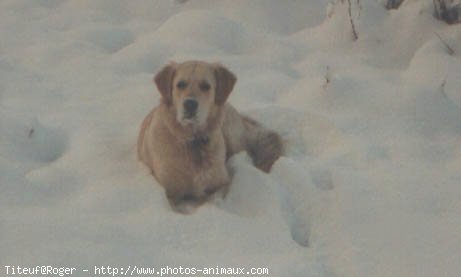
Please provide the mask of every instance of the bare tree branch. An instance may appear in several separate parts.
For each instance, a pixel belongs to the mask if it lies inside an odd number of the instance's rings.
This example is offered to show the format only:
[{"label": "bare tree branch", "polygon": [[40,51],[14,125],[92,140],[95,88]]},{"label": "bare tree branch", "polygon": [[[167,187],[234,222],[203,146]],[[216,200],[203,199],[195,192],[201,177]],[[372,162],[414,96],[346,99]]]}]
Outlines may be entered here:
[{"label": "bare tree branch", "polygon": [[352,29],[353,36],[355,42],[358,38],[358,34],[356,30],[355,24],[352,17],[352,7],[351,0],[348,0],[348,9],[349,17]]},{"label": "bare tree branch", "polygon": [[435,33],[435,34],[446,48],[448,52],[449,55],[454,55],[455,53],[454,49],[447,44],[445,40],[443,40],[441,36],[436,32]]}]

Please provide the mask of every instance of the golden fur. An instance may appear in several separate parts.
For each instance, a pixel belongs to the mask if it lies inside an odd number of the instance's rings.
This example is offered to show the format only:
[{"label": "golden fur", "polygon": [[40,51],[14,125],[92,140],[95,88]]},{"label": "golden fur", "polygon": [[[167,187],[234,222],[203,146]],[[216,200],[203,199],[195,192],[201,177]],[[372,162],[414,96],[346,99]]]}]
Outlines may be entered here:
[{"label": "golden fur", "polygon": [[[167,197],[173,209],[182,212],[189,212],[191,208],[201,205],[218,192],[225,195],[231,182],[231,177],[226,162],[229,157],[245,149],[252,158],[255,166],[268,173],[273,164],[283,152],[282,140],[277,133],[266,129],[252,119],[241,115],[230,105],[226,101],[236,82],[235,75],[222,65],[195,61],[180,63],[172,63],[165,66],[154,78],[155,83],[162,96],[162,102],[148,114],[142,123],[138,141],[138,156],[151,170],[158,182],[165,188]],[[197,104],[196,110],[190,108],[185,103],[190,100]]]}]

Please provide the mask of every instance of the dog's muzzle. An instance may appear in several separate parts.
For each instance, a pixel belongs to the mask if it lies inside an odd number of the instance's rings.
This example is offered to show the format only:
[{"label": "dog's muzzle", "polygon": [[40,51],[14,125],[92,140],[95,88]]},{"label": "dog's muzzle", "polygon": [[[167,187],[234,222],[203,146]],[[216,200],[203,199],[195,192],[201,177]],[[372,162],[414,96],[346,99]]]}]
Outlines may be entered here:
[{"label": "dog's muzzle", "polygon": [[193,99],[188,99],[183,102],[184,114],[183,113],[184,118],[189,119],[195,117],[198,109],[198,104],[197,100]]}]

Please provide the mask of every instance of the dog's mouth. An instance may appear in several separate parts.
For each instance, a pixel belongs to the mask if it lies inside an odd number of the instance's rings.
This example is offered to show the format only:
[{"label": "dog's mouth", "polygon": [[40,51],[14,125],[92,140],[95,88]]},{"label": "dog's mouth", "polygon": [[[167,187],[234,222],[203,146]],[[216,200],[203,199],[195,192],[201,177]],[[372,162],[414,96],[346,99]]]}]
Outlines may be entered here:
[{"label": "dog's mouth", "polygon": [[183,114],[180,120],[181,125],[186,126],[194,126],[198,124],[198,120],[195,114],[193,115],[187,114]]},{"label": "dog's mouth", "polygon": [[194,120],[196,118],[196,114],[195,112],[193,113],[185,111],[184,110],[183,117],[182,116],[183,120]]}]

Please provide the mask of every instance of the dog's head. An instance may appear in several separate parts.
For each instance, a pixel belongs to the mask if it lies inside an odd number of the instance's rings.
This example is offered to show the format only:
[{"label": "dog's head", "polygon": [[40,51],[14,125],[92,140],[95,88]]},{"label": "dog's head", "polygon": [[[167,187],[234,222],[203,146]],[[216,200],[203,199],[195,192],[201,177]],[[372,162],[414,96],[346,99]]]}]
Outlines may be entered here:
[{"label": "dog's head", "polygon": [[222,65],[195,61],[189,61],[179,64],[175,63],[171,63],[165,66],[160,72],[155,75],[154,80],[157,87],[162,96],[163,100],[166,105],[173,106],[176,113],[176,120],[183,126],[200,127],[206,124],[210,110],[212,109],[213,105],[222,106],[225,102],[233,88],[236,81],[235,75]]}]

